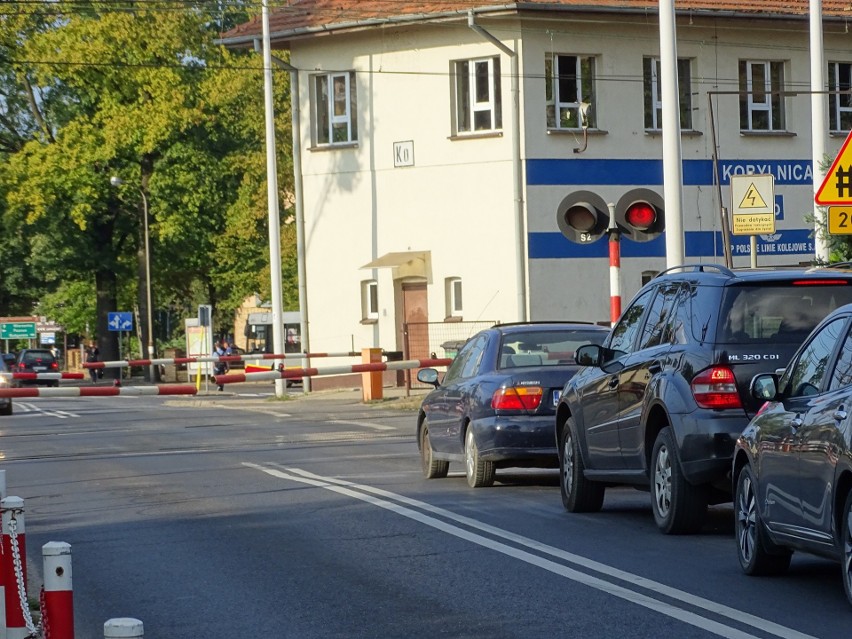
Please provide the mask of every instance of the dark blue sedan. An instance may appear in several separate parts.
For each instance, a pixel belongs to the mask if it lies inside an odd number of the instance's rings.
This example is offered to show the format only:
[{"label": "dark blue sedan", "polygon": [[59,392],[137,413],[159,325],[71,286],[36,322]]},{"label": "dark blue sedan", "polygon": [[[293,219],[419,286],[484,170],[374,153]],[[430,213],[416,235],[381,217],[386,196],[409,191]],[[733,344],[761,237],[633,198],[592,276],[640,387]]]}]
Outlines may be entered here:
[{"label": "dark blue sedan", "polygon": [[468,483],[471,487],[491,486],[494,482],[496,469],[507,467],[558,467],[558,459],[553,434],[555,411],[563,386],[578,369],[573,357],[574,351],[583,344],[602,343],[609,329],[590,324],[553,322],[496,325],[475,335],[464,344],[440,383],[435,369],[423,369],[417,374],[418,381],[436,386],[422,402],[417,422],[417,438],[424,476],[428,479],[446,477],[451,461],[463,462]]}]

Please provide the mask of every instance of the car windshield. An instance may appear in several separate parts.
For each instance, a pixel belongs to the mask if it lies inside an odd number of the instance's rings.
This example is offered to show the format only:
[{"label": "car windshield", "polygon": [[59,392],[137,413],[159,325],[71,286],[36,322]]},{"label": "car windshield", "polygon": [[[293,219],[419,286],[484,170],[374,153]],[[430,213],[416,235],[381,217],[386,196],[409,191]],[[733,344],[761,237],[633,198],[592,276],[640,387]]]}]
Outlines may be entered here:
[{"label": "car windshield", "polygon": [[45,363],[49,363],[54,361],[53,355],[47,351],[28,351],[23,354],[22,362],[26,364]]},{"label": "car windshield", "polygon": [[717,342],[727,344],[746,344],[760,342],[801,343],[819,322],[830,312],[840,306],[852,302],[852,285],[818,285],[796,286],[788,283],[782,286],[762,285],[727,287],[723,302]]},{"label": "car windshield", "polygon": [[574,365],[574,351],[580,346],[590,343],[601,344],[608,332],[582,329],[563,329],[561,330],[546,330],[519,332],[504,334],[501,346],[500,368],[512,368],[528,366],[539,366]]}]

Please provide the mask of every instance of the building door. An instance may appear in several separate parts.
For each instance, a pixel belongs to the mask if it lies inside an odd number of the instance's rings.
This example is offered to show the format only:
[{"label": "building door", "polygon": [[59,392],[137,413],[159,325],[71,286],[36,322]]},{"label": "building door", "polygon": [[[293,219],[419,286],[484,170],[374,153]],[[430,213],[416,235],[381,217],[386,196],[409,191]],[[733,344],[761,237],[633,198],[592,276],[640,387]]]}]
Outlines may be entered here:
[{"label": "building door", "polygon": [[[429,345],[427,285],[423,283],[401,283],[402,317],[403,321],[402,330],[404,352],[406,359],[424,359],[430,356]],[[407,371],[407,387],[411,386],[412,378],[416,378],[416,371],[412,376],[411,371]]]}]

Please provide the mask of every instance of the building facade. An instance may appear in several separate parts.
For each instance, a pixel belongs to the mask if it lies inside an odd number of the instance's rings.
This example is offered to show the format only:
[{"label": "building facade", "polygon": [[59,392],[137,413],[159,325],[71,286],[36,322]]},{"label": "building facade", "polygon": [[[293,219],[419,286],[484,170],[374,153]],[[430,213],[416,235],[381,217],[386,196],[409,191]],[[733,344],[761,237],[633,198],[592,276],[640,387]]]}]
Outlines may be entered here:
[{"label": "building facade", "polygon": [[[404,327],[428,323],[429,351],[440,354],[438,325],[465,322],[570,319],[607,323],[610,313],[610,278],[607,233],[611,203],[621,232],[621,294],[629,299],[647,279],[666,267],[660,48],[657,4],[625,0],[590,4],[572,1],[507,3],[497,6],[474,2],[393,3],[304,0],[274,11],[270,20],[273,49],[289,50],[289,63],[298,69],[306,272],[311,347],[325,352],[371,347],[404,350]],[[686,262],[723,262],[721,207],[731,208],[731,175],[773,174],[776,233],[758,237],[758,263],[765,266],[810,263],[814,258],[808,2],[708,2],[677,2],[677,66],[683,176],[683,225]],[[852,124],[852,42],[840,2],[824,2],[824,38],[827,81],[829,128],[824,132],[830,156],[837,152]],[[248,46],[261,37],[260,22],[251,22],[223,36],[228,47]],[[733,236],[733,265],[750,265],[748,236]],[[624,212],[635,201],[650,203],[635,221]]]}]

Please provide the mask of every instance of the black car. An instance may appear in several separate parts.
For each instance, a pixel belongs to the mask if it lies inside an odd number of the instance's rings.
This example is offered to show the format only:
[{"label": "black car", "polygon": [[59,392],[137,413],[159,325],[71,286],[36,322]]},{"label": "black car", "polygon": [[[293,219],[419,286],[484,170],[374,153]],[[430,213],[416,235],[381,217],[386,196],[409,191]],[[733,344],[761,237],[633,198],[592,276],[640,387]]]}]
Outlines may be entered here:
[{"label": "black car", "polygon": [[422,369],[417,376],[419,381],[434,385],[435,389],[422,402],[417,421],[417,441],[420,449],[423,473],[429,479],[447,476],[450,461],[464,462],[468,484],[472,487],[488,486],[494,483],[496,467],[555,467],[557,463],[556,450],[552,438],[554,409],[565,383],[578,369],[573,359],[575,350],[583,344],[601,343],[608,329],[589,324],[553,322],[496,325],[471,337],[459,351],[440,384],[436,369]]},{"label": "black car", "polygon": [[[11,377],[5,363],[6,359],[4,357],[0,359],[0,389],[11,387]],[[11,415],[13,411],[13,400],[10,398],[6,398],[0,397],[0,415]]]},{"label": "black car", "polygon": [[567,383],[557,410],[555,436],[559,451],[563,507],[572,512],[593,512],[601,509],[607,485],[630,485],[650,491],[655,522],[664,533],[694,533],[702,527],[708,504],[731,501],[730,469],[735,442],[761,404],[748,393],[749,382],[755,374],[784,367],[811,330],[832,310],[852,301],[852,270],[841,268],[733,271],[714,264],[676,267],[663,272],[639,291],[602,346],[585,346],[576,353],[577,363],[588,365]]},{"label": "black car", "polygon": [[752,379],[751,392],[757,400],[766,402],[737,441],[733,464],[736,547],[741,568],[749,575],[781,573],[788,568],[793,550],[801,550],[841,561],[844,588],[848,599],[852,602],[852,426],[852,304],[832,312],[807,339],[782,374],[761,374]]},{"label": "black car", "polygon": [[[23,349],[18,352],[16,361],[13,370],[20,373],[59,373],[59,366],[52,352],[46,349]],[[25,380],[18,379],[14,381],[16,386],[31,385],[40,385],[56,387],[60,384],[58,379],[48,380],[43,379]]]}]

